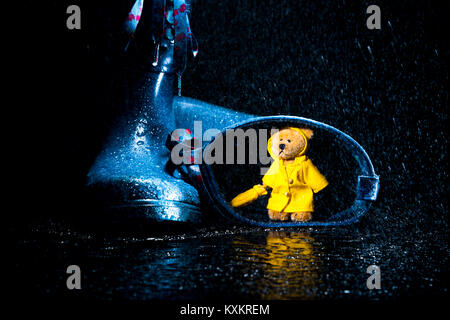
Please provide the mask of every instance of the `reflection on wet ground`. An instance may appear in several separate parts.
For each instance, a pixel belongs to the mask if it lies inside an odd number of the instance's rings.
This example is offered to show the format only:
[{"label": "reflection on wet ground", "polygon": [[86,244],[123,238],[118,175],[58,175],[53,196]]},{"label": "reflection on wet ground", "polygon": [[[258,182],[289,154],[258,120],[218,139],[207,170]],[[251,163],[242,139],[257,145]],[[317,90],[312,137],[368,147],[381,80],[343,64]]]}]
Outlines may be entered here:
[{"label": "reflection on wet ground", "polygon": [[[343,229],[323,230],[275,230],[232,227],[228,229],[204,229],[188,233],[178,233],[157,237],[139,238],[125,237],[113,239],[68,231],[47,233],[35,232],[19,242],[16,252],[20,252],[15,262],[16,271],[24,278],[20,285],[32,287],[32,292],[49,297],[78,295],[87,298],[111,300],[124,299],[140,300],[157,299],[221,299],[225,298],[244,299],[367,299],[383,300],[406,296],[425,295],[445,296],[447,289],[442,278],[447,269],[448,249],[428,240],[440,235],[426,234],[423,239],[380,241],[378,234],[368,237],[356,232]],[[82,288],[79,292],[69,292],[65,286],[67,265],[78,264],[83,273]],[[381,268],[381,290],[367,290],[367,267],[374,264]],[[31,264],[34,271],[31,276],[28,268]]]},{"label": "reflection on wet ground", "polygon": [[262,299],[276,299],[276,300],[288,298],[301,299],[313,299],[317,294],[316,289],[320,284],[320,267],[319,250],[314,243],[314,238],[308,233],[271,231],[266,234],[266,241],[260,244],[252,241],[248,241],[244,238],[238,237],[233,241],[233,246],[238,254],[237,256],[249,262],[250,270],[243,276],[254,273],[251,271],[258,267],[261,271],[262,277],[255,282],[256,291]]}]

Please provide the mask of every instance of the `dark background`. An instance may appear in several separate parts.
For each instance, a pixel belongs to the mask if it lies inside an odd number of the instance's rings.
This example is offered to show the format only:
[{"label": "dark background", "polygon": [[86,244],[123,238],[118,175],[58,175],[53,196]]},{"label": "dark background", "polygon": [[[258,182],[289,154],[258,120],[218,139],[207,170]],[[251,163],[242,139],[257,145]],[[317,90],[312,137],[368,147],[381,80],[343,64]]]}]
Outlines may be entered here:
[{"label": "dark background", "polygon": [[[409,291],[409,284],[393,296],[447,295],[448,251],[448,192],[447,147],[448,65],[447,6],[429,1],[212,1],[200,0],[193,3],[191,26],[199,42],[200,52],[197,60],[188,66],[183,79],[183,95],[258,115],[289,114],[310,118],[327,123],[351,135],[366,149],[382,182],[379,197],[372,210],[352,230],[364,236],[377,235],[371,240],[382,247],[398,244],[399,250],[385,256],[388,265],[399,273],[417,272],[419,284]],[[15,97],[17,117],[22,125],[17,131],[26,134],[26,140],[18,148],[27,155],[17,160],[26,176],[13,188],[21,203],[12,211],[13,223],[9,229],[20,243],[27,239],[39,238],[49,230],[64,233],[67,227],[59,226],[61,218],[77,216],[83,209],[83,189],[86,174],[100,148],[118,111],[117,102],[122,88],[117,45],[117,31],[131,6],[130,2],[92,1],[44,1],[25,10],[12,43],[19,61],[12,64],[16,69],[13,79],[19,86]],[[67,30],[65,10],[69,4],[79,4],[82,12],[82,30]],[[372,4],[381,6],[382,30],[367,30],[365,9]],[[421,283],[427,273],[435,284],[431,289]],[[23,261],[18,257],[15,268],[20,272]],[[21,251],[14,251],[14,256],[21,257]],[[44,284],[35,292],[42,294]]]}]

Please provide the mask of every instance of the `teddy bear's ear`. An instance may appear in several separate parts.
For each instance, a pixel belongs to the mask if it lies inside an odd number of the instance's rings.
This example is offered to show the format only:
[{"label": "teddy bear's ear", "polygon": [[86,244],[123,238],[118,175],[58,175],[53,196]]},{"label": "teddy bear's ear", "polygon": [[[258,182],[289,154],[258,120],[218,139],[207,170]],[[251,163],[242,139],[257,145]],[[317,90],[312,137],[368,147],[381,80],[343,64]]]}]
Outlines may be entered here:
[{"label": "teddy bear's ear", "polygon": [[304,134],[305,134],[308,139],[311,139],[314,133],[313,134],[313,130],[305,128],[303,128],[301,129]]},{"label": "teddy bear's ear", "polygon": [[272,128],[270,131],[270,136],[273,137],[278,133],[279,133],[280,130],[275,128]]}]

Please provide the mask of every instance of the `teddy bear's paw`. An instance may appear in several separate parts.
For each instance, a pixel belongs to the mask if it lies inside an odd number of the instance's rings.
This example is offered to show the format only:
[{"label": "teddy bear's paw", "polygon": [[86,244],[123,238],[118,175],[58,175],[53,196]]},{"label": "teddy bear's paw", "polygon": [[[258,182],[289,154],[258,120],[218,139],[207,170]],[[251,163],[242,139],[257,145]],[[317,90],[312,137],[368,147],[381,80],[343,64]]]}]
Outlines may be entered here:
[{"label": "teddy bear's paw", "polygon": [[279,215],[280,219],[278,220],[284,221],[288,221],[290,218],[291,213],[290,215],[290,213],[282,212],[281,211]]},{"label": "teddy bear's paw", "polygon": [[273,211],[274,210],[268,210],[268,214],[270,219],[273,220],[278,220],[285,221],[289,220],[290,215],[289,213]]},{"label": "teddy bear's paw", "polygon": [[279,212],[271,210],[268,210],[269,219],[274,220],[288,221],[290,217],[290,213],[283,212]]},{"label": "teddy bear's paw", "polygon": [[274,211],[270,210],[268,210],[268,215],[271,220],[279,220],[279,212]]},{"label": "teddy bear's paw", "polygon": [[297,222],[306,222],[311,220],[312,219],[312,215],[311,212],[296,212],[291,214],[291,220]]}]

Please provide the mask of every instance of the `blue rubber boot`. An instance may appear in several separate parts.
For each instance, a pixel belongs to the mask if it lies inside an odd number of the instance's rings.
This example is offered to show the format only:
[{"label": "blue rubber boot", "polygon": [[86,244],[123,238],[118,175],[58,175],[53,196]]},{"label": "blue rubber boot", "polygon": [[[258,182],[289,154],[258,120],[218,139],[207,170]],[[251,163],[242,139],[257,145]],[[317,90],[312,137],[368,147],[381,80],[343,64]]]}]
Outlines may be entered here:
[{"label": "blue rubber boot", "polygon": [[217,129],[220,131],[227,127],[236,125],[238,123],[256,117],[253,115],[244,113],[211,104],[198,100],[182,96],[174,98],[174,106],[176,127],[185,128],[190,130],[194,130],[194,121],[201,121],[203,131],[210,129]]},{"label": "blue rubber boot", "polygon": [[141,224],[165,221],[176,222],[197,223],[201,221],[200,201],[197,190],[177,176],[167,165],[170,158],[170,152],[164,145],[168,134],[176,128],[173,107],[174,84],[177,77],[174,65],[174,48],[176,44],[170,33],[164,35],[155,30],[162,26],[170,26],[164,6],[164,1],[154,1],[151,5],[143,8],[138,28],[127,48],[126,68],[134,77],[130,107],[118,120],[107,142],[88,173],[88,190],[92,197],[108,215],[104,216],[110,221],[121,223]]}]

